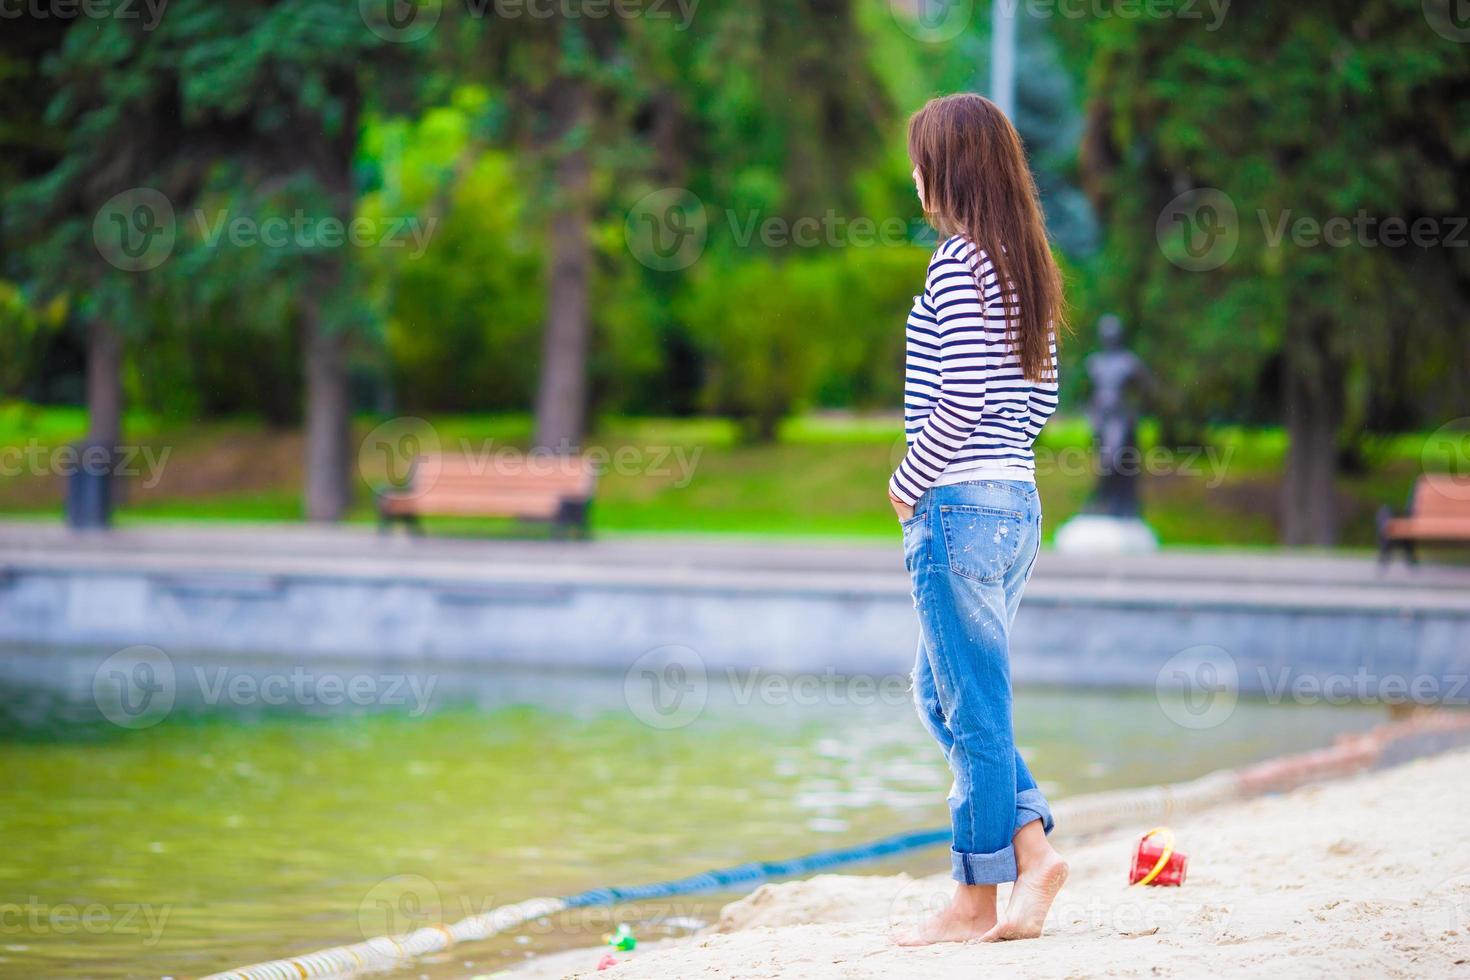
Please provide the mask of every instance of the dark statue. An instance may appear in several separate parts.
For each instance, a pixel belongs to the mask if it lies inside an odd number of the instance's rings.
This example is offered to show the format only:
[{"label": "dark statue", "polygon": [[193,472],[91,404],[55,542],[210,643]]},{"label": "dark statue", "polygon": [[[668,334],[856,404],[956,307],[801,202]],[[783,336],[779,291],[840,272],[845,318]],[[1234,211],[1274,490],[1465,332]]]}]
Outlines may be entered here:
[{"label": "dark statue", "polygon": [[1142,455],[1138,446],[1137,425],[1139,414],[1137,399],[1141,390],[1150,384],[1150,376],[1143,362],[1123,345],[1123,328],[1118,316],[1107,314],[1100,318],[1097,327],[1102,348],[1087,357],[1085,367],[1091,382],[1092,393],[1088,408],[1098,466],[1098,482],[1084,512],[1126,518],[1137,518],[1139,514],[1138,484],[1142,469]]}]

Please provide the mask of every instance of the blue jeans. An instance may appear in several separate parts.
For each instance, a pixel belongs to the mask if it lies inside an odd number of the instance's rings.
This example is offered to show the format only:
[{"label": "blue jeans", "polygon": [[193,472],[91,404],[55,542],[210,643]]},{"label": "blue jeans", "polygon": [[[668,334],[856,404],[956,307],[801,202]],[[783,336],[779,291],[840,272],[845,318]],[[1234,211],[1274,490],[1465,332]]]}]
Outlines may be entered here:
[{"label": "blue jeans", "polygon": [[1041,518],[1039,498],[1033,484],[1014,481],[976,481],[932,488],[919,499],[913,517],[902,524],[906,566],[910,574],[921,631],[913,679],[914,696],[922,722],[940,744],[955,778],[948,798],[953,828],[952,866],[954,880],[971,885],[1015,881],[1018,871],[1011,839],[1020,828],[1038,819],[1048,834],[1053,825],[1051,810],[1014,745],[1008,635],[1039,549]]}]

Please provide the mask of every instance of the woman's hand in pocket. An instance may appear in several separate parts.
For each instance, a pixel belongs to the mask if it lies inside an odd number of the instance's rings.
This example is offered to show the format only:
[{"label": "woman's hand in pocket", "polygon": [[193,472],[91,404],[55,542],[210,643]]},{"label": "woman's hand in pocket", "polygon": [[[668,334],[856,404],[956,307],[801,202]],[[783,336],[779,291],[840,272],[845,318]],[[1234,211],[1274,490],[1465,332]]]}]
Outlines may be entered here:
[{"label": "woman's hand in pocket", "polygon": [[910,520],[914,514],[914,507],[894,496],[889,492],[889,499],[898,517],[900,523]]}]

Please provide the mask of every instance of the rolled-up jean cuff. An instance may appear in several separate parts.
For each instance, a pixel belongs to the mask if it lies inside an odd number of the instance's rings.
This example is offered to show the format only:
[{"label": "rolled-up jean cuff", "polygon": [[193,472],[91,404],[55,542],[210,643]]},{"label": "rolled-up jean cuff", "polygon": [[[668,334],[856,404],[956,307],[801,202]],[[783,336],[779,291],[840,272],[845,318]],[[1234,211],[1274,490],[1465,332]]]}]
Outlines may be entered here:
[{"label": "rolled-up jean cuff", "polygon": [[1018,875],[1015,854],[1012,846],[1008,845],[1001,850],[991,853],[975,853],[952,850],[952,877],[958,882],[969,885],[987,885],[1015,881]]},{"label": "rolled-up jean cuff", "polygon": [[1015,830],[1018,831],[1033,820],[1042,820],[1044,833],[1050,834],[1054,826],[1053,816],[1047,800],[1039,790],[1029,789],[1018,793],[1016,797],[1016,815]]}]

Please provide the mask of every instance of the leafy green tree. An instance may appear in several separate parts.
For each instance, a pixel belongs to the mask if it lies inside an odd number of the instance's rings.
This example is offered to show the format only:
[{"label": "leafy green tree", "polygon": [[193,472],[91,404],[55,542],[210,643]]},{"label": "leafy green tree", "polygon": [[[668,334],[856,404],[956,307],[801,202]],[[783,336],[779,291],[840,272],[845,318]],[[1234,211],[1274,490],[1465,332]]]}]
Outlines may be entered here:
[{"label": "leafy green tree", "polygon": [[[1470,250],[1385,237],[1394,220],[1449,236],[1464,212],[1470,179],[1470,45],[1452,42],[1433,31],[1418,0],[1319,1],[1230,11],[1227,22],[1214,32],[1182,19],[1107,19],[1097,22],[1085,166],[1092,195],[1105,216],[1110,241],[1097,270],[1103,299],[1140,327],[1140,345],[1158,373],[1180,392],[1180,410],[1199,420],[1261,412],[1283,419],[1290,440],[1281,511],[1282,538],[1289,544],[1330,545],[1336,538],[1335,477],[1344,447],[1359,433],[1406,419],[1389,408],[1441,392],[1470,390],[1464,359],[1470,290]],[[1314,231],[1333,218],[1340,233],[1330,242]]]},{"label": "leafy green tree", "polygon": [[364,138],[363,153],[380,173],[377,187],[364,196],[358,213],[382,221],[404,213],[416,216],[427,239],[421,255],[413,248],[369,251],[368,289],[384,291],[376,301],[386,312],[386,350],[399,404],[407,410],[519,410],[535,397],[536,355],[545,298],[540,286],[542,237],[526,218],[528,205],[511,155],[477,143],[476,126],[491,109],[486,91],[474,85],[455,90],[449,105],[433,107],[416,119],[370,120]]},{"label": "leafy green tree", "polygon": [[[354,167],[365,88],[362,77],[386,43],[366,26],[355,6],[323,0],[274,0],[221,4],[200,0],[175,0],[157,23],[122,16],[72,22],[48,71],[53,92],[47,122],[68,135],[57,166],[9,196],[6,222],[27,238],[27,269],[49,290],[73,294],[89,328],[88,395],[93,438],[116,444],[121,413],[124,341],[147,328],[161,303],[191,302],[195,310],[218,311],[223,299],[275,313],[300,332],[306,391],[307,466],[306,513],[313,520],[337,519],[347,508],[350,492],[348,357],[350,340],[367,319],[352,299],[351,266],[339,248],[308,240],[294,250],[214,244],[193,211],[205,199],[233,220],[304,215],[312,225],[352,218],[357,196]],[[261,280],[273,287],[262,295],[246,288]]]},{"label": "leafy green tree", "polygon": [[5,357],[0,360],[0,402],[7,398],[21,398],[37,377],[44,353],[51,338],[65,321],[66,309],[64,301],[58,298],[40,309],[35,308],[16,284],[0,280],[0,349],[5,350]]},{"label": "leafy green tree", "polygon": [[[626,297],[639,275],[626,256],[598,252],[599,228],[617,224],[641,196],[662,186],[684,186],[721,208],[769,214],[813,212],[846,194],[853,163],[878,132],[882,93],[865,68],[865,40],[854,19],[852,0],[766,0],[760,3],[697,8],[691,23],[668,17],[668,5],[647,4],[635,18],[608,16],[602,4],[573,5],[572,16],[514,17],[492,22],[463,13],[447,36],[471,53],[447,55],[458,71],[483,78],[507,106],[505,138],[525,163],[526,187],[546,226],[546,314],[536,406],[538,443],[556,448],[579,441],[589,410],[589,359],[599,353],[592,326],[598,321],[628,337],[627,311],[594,312],[591,302],[599,256],[614,268],[608,282]],[[678,287],[667,274],[650,272],[643,278],[655,295],[670,298]],[[666,319],[653,328],[679,346],[678,330]]]},{"label": "leafy green tree", "polygon": [[[55,136],[48,169],[9,189],[3,202],[8,261],[25,274],[39,296],[69,296],[86,335],[87,361],[86,391],[90,441],[116,447],[120,439],[123,401],[122,369],[125,336],[142,330],[149,276],[124,267],[132,257],[146,265],[162,218],[152,198],[133,200],[118,197],[141,186],[161,187],[176,196],[199,176],[178,157],[182,137],[173,90],[160,81],[171,73],[166,65],[182,54],[172,43],[148,44],[140,21],[120,19],[80,22],[53,19],[52,34],[26,19],[20,27],[57,45],[43,60],[42,78],[50,96],[40,125]],[[122,223],[118,250],[105,251],[112,218]],[[142,247],[136,255],[125,254],[133,240]]]},{"label": "leafy green tree", "polygon": [[770,256],[726,255],[701,263],[676,308],[699,342],[708,366],[704,407],[737,420],[747,441],[768,442],[775,438],[780,421],[796,410],[813,407],[826,396],[834,404],[891,407],[901,402],[904,334],[902,323],[918,281],[922,282],[928,252],[919,246],[897,244],[839,248],[782,260]]}]

